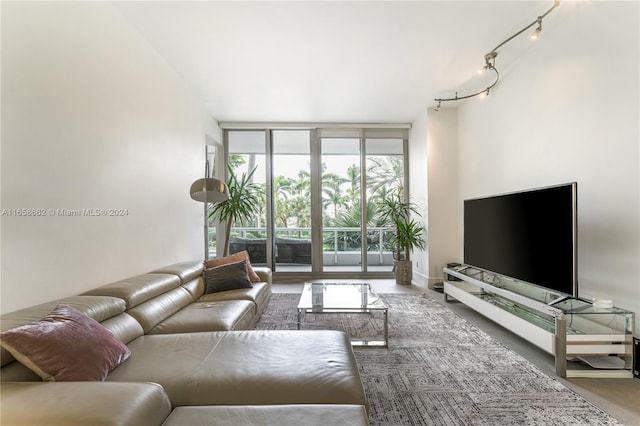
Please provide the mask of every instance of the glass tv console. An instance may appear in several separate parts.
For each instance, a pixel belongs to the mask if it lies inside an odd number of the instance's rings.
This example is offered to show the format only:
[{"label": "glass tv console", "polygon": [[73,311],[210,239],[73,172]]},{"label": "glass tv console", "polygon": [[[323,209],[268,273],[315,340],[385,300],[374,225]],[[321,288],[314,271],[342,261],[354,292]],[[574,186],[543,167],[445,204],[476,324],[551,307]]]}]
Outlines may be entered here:
[{"label": "glass tv console", "polygon": [[[444,268],[445,277],[444,288],[445,299],[448,303],[454,298],[554,356],[556,374],[561,377],[631,377],[632,340],[634,317],[632,312],[616,308],[597,307],[592,302],[582,299],[569,297],[557,292],[463,265],[455,268]],[[567,359],[579,358],[597,368],[567,368]]]}]

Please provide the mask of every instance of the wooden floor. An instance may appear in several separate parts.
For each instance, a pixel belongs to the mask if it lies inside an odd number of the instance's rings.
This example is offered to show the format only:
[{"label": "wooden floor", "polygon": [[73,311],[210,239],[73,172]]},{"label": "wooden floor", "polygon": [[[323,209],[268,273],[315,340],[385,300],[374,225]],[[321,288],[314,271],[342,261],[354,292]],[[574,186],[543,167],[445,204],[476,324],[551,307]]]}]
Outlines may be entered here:
[{"label": "wooden floor", "polygon": [[[423,292],[444,304],[462,317],[471,322],[498,341],[523,356],[547,374],[555,378],[580,395],[627,426],[640,426],[640,379],[635,378],[631,379],[579,378],[563,379],[556,376],[553,356],[545,352],[464,305],[460,303],[446,303],[442,294],[416,285],[397,285],[393,279],[368,279],[363,281],[371,283],[377,293],[400,293]],[[304,282],[297,282],[283,284],[273,283],[273,293],[301,293]],[[313,280],[316,281],[342,281],[338,279],[330,280]]]}]

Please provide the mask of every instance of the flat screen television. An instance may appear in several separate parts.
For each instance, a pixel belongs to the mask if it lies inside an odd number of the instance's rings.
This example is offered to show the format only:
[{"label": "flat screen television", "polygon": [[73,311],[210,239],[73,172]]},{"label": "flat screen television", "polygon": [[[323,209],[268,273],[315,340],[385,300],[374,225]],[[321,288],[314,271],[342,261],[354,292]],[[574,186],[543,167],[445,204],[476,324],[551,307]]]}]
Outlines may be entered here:
[{"label": "flat screen television", "polygon": [[468,200],[464,200],[464,264],[557,291],[577,298],[577,183],[566,184]]}]

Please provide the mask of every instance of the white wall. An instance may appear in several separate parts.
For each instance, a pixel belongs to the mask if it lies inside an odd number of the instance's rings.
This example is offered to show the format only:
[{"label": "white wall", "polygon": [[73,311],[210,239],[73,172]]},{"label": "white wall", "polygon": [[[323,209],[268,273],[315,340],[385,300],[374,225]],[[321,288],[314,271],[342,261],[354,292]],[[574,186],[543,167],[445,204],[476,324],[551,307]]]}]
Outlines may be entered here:
[{"label": "white wall", "polygon": [[429,239],[429,282],[431,286],[436,282],[444,280],[443,268],[450,262],[460,262],[458,237],[459,231],[457,212],[459,208],[458,191],[458,174],[457,113],[457,109],[442,109],[438,111],[430,109],[427,115],[427,141],[428,203],[429,207],[427,224]]},{"label": "white wall", "polygon": [[[639,64],[639,4],[635,2],[564,2],[553,14],[553,23],[546,24],[541,39],[517,60],[487,99],[473,99],[460,106],[458,118],[459,158],[459,195],[461,199],[574,181],[578,181],[579,237],[579,294],[585,298],[600,297],[612,299],[616,305],[636,312],[636,318],[640,318],[640,237]],[[508,44],[502,50],[502,57],[509,55]],[[636,335],[640,329],[640,323],[636,320]]]},{"label": "white wall", "polygon": [[[408,155],[409,163],[409,176],[410,186],[409,191],[412,202],[416,204],[422,217],[416,219],[427,227],[428,218],[427,213],[429,208],[428,203],[427,149],[427,114],[426,110],[412,123],[409,139],[409,151]],[[428,285],[429,258],[428,255],[430,248],[429,235],[427,229],[426,237],[427,243],[427,247],[425,251],[417,250],[412,253],[411,258],[413,265],[413,282],[424,286]]]},{"label": "white wall", "polygon": [[[6,212],[2,217],[1,308],[3,312],[62,297],[175,262],[203,257],[203,206],[189,199],[188,190],[193,180],[203,175],[205,133],[219,137],[216,123],[206,114],[199,101],[165,62],[123,19],[109,4],[100,2],[37,3],[2,2],[2,209],[45,209],[45,217],[18,217]],[[126,209],[126,215],[118,217],[65,217],[51,213],[50,209]]]},{"label": "white wall", "polygon": [[412,256],[414,267],[414,283],[432,287],[434,283],[444,281],[443,270],[447,263],[461,260],[459,253],[458,211],[460,202],[458,198],[458,165],[457,116],[457,109],[442,109],[438,111],[429,108],[412,123],[409,152],[411,193],[412,199],[419,207],[423,215],[421,219],[426,229],[427,247],[425,251],[415,251]]}]

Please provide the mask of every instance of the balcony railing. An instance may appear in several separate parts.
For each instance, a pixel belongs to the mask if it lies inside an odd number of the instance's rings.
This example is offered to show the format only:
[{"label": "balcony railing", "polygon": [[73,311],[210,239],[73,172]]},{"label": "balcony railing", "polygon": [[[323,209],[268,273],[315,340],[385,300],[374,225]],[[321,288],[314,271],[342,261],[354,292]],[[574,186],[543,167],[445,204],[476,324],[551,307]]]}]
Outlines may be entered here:
[{"label": "balcony railing", "polygon": [[[344,264],[358,265],[361,259],[360,255],[362,246],[362,230],[358,227],[323,227],[323,262],[326,266]],[[389,228],[379,227],[369,227],[367,231],[367,260],[369,264],[392,265],[392,249],[385,239],[385,232],[389,232]],[[311,241],[311,228],[275,228],[275,239],[286,239],[292,242],[301,241]],[[234,227],[232,230],[231,239],[266,239],[266,228],[248,227]]]}]

